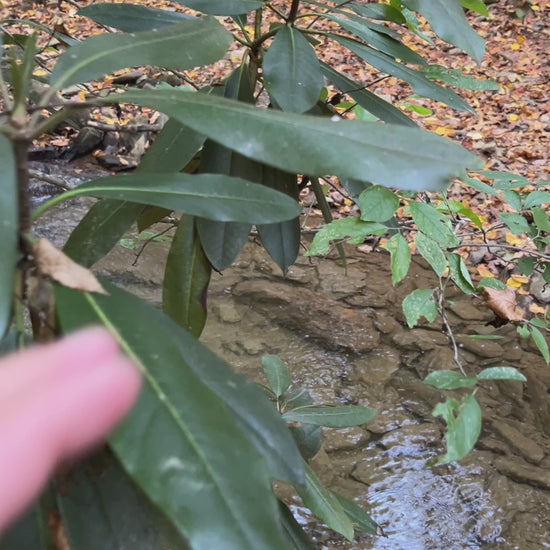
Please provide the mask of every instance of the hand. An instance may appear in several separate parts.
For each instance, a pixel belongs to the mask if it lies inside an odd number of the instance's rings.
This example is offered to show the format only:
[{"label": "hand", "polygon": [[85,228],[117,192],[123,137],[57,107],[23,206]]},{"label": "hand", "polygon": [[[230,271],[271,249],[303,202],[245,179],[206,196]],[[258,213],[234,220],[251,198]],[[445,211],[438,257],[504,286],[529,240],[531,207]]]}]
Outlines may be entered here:
[{"label": "hand", "polygon": [[104,329],[93,328],[84,330],[58,342],[38,347],[2,358],[0,362],[0,530],[4,529],[36,497],[58,463],[69,458],[73,458],[92,446],[100,442],[130,408],[137,397],[140,383],[139,373],[129,360],[120,354],[114,338]]}]

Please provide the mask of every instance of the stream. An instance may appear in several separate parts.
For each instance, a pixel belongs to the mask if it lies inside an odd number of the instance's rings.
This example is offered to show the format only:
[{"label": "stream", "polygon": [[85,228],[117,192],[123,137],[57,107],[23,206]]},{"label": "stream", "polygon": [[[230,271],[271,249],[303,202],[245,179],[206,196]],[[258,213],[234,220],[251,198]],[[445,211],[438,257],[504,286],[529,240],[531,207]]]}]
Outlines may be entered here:
[{"label": "stream", "polygon": [[[261,355],[277,354],[289,365],[295,386],[308,389],[318,404],[364,405],[375,408],[379,414],[369,425],[345,429],[325,429],[323,448],[310,464],[325,484],[364,507],[383,528],[386,538],[358,534],[352,543],[321,526],[290,491],[283,495],[320,549],[371,550],[460,550],[464,549],[537,550],[550,547],[550,371],[530,341],[520,340],[513,326],[488,327],[493,314],[473,298],[450,290],[449,320],[460,344],[460,358],[470,374],[489,366],[508,365],[517,367],[527,378],[527,382],[485,381],[477,394],[483,413],[483,431],[474,451],[460,463],[427,468],[426,461],[444,453],[443,423],[431,415],[434,406],[448,395],[459,396],[469,390],[442,392],[422,383],[422,379],[433,370],[454,369],[452,347],[438,320],[408,330],[400,305],[403,297],[415,288],[433,288],[436,279],[423,261],[414,257],[409,277],[397,287],[392,287],[388,255],[380,253],[363,254],[350,246],[346,270],[333,260],[301,257],[285,277],[253,238],[233,266],[222,274],[213,274],[208,300],[209,318],[201,340],[236,369],[262,383]],[[168,248],[167,243],[151,242],[136,261],[135,251],[118,246],[92,270],[155,304],[160,304],[162,269]],[[60,247],[92,201],[78,199],[50,210],[41,220],[39,231]],[[502,340],[476,340],[467,337],[476,333],[502,336]]]}]

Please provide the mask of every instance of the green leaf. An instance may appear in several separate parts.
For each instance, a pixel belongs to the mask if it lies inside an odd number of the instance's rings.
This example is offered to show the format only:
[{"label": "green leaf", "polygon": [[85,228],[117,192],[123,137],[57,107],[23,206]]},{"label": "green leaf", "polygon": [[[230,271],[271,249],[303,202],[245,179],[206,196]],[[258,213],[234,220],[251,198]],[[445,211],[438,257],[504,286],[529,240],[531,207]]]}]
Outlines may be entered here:
[{"label": "green leaf", "polygon": [[534,272],[535,264],[536,263],[535,258],[531,257],[523,257],[517,260],[517,265],[523,275],[530,276]]},{"label": "green leaf", "polygon": [[520,211],[522,208],[522,202],[519,193],[513,190],[508,189],[503,192],[503,197],[506,202],[516,211]]},{"label": "green leaf", "polygon": [[408,272],[411,260],[411,254],[406,240],[400,233],[396,233],[386,243],[385,247],[390,253],[391,259],[390,264],[392,276],[392,284],[395,285],[404,279]]},{"label": "green leaf", "polygon": [[503,222],[509,229],[511,233],[516,235],[523,233],[529,233],[530,229],[529,223],[527,221],[522,215],[504,212],[500,212],[498,216],[501,222]]},{"label": "green leaf", "polygon": [[487,17],[489,14],[488,10],[483,0],[461,0],[462,7],[480,14]]},{"label": "green leaf", "polygon": [[484,176],[493,180],[493,188],[500,190],[520,188],[531,185],[528,179],[520,175],[508,172],[488,170],[483,170],[479,172]]},{"label": "green leaf", "polygon": [[545,210],[537,207],[533,207],[532,210],[533,218],[535,225],[539,231],[550,232],[550,218]]},{"label": "green leaf", "polygon": [[72,232],[62,251],[68,255],[79,264],[89,267],[103,257],[114,247],[121,237],[130,227],[143,209],[143,205],[123,201],[104,199],[93,205]]},{"label": "green leaf", "polygon": [[[225,364],[161,312],[130,294],[102,281],[110,296],[86,294],[60,287],[55,288],[57,308],[63,332],[99,322],[107,326],[117,338],[123,351],[139,366],[144,378],[139,402],[110,438],[110,444],[123,466],[156,506],[169,518],[194,549],[279,549],[283,546],[277,524],[277,509],[270,485],[270,476],[286,473],[282,479],[300,480],[299,454],[284,423],[257,387],[245,378],[235,374]],[[267,470],[264,459],[270,464],[271,473]],[[294,473],[289,477],[287,464]]]},{"label": "green leaf", "polygon": [[80,550],[96,550],[99,540],[103,549],[118,550],[130,547],[135,550],[162,550],[169,547],[186,550],[190,548],[186,541],[177,531],[174,526],[153,507],[109,452],[103,451],[81,464],[66,476],[57,482],[57,503],[60,514],[60,519],[72,548]]},{"label": "green leaf", "polygon": [[379,222],[384,222],[391,219],[399,206],[399,197],[393,192],[384,187],[374,185],[362,191],[357,200],[358,205],[361,211],[360,219],[364,221]]},{"label": "green leaf", "polygon": [[392,6],[379,3],[372,3],[365,5],[356,3],[352,3],[349,7],[357,13],[369,18],[377,20],[384,20],[393,22],[402,25],[406,23],[406,20],[399,10]]},{"label": "green leaf", "polygon": [[[63,250],[72,258],[79,263],[88,267],[92,265],[110,251],[129,228],[143,210],[143,205],[128,202],[105,199],[93,205],[71,234]],[[185,127],[175,120],[169,120],[158,135],[143,157],[137,170],[139,172],[177,172],[184,168],[204,142],[205,137]]]},{"label": "green leaf", "polygon": [[179,4],[183,5],[206,14],[213,15],[238,15],[247,13],[264,7],[264,2],[260,0],[174,0]]},{"label": "green leaf", "polygon": [[390,75],[405,81],[414,89],[417,94],[442,102],[455,109],[475,113],[475,111],[454,92],[435,83],[430,80],[420,71],[412,69],[396,61],[391,57],[379,51],[367,46],[346,38],[331,34],[330,37],[357,55],[369,64],[379,70]]},{"label": "green leaf", "polygon": [[196,132],[177,121],[173,119],[169,119],[146,152],[141,161],[138,168],[138,172],[161,172],[165,173],[178,172],[184,169],[193,159],[197,151],[199,151],[203,145],[206,137]]},{"label": "green leaf", "polygon": [[[160,349],[173,354],[175,363],[184,365],[176,368],[190,368],[212,390],[223,400],[246,429],[248,435],[269,464],[272,477],[293,483],[303,482],[303,473],[300,456],[284,422],[256,385],[244,376],[234,373],[228,365],[217,357],[160,311],[130,294],[104,282],[103,284],[114,298],[101,301],[101,305],[113,322],[107,322],[107,326],[114,325],[126,341],[145,354],[155,369],[162,369],[166,358],[163,354],[150,358],[146,351],[147,346],[153,345],[158,337]],[[66,320],[62,322],[76,328],[98,320],[89,310],[90,318],[83,318],[94,298],[89,296],[87,300],[86,308],[80,308],[79,317],[75,318],[72,314],[71,306],[78,299],[82,302],[77,293],[70,294],[66,289],[60,289],[56,294],[65,292],[67,296],[65,312]],[[145,330],[142,325],[147,318],[152,336],[144,343],[140,339]],[[136,310],[136,314],[131,317],[125,313],[129,310]],[[100,312],[100,318],[105,323],[104,312]],[[98,303],[93,305],[97,310]]]},{"label": "green leaf", "polygon": [[517,326],[517,331],[520,337],[524,339],[526,339],[530,336],[529,327],[526,324]]},{"label": "green leaf", "polygon": [[442,370],[430,373],[424,380],[425,383],[441,390],[452,390],[460,388],[476,386],[477,381],[477,377],[467,377],[455,371]]},{"label": "green leaf", "polygon": [[514,367],[502,366],[493,367],[484,369],[477,375],[477,380],[515,380],[525,382],[527,381],[526,377],[522,374]]},{"label": "green leaf", "polygon": [[453,233],[448,218],[439,212],[435,207],[430,204],[414,201],[410,201],[408,207],[415,223],[420,231],[430,238],[438,243],[443,247],[455,246],[458,244],[456,236]]},{"label": "green leaf", "polygon": [[218,271],[223,271],[233,263],[247,241],[251,228],[251,224],[247,223],[231,222],[218,222],[202,218],[197,218],[197,228],[201,243],[208,259],[213,267]]},{"label": "green leaf", "polygon": [[363,108],[385,122],[393,124],[398,124],[413,127],[417,127],[416,123],[404,114],[398,109],[380,97],[366,89],[360,84],[346,77],[325,63],[321,63],[321,69],[325,77],[344,93],[348,95]]},{"label": "green leaf", "polygon": [[438,244],[432,239],[427,236],[422,232],[418,232],[414,237],[414,241],[418,251],[429,264],[437,275],[437,276],[441,278],[447,267],[447,260],[445,255]]},{"label": "green leaf", "polygon": [[380,528],[376,522],[360,507],[352,501],[341,496],[335,493],[333,493],[341,504],[346,514],[351,520],[356,528],[362,532],[372,535],[380,535]]},{"label": "green leaf", "polygon": [[262,358],[262,365],[264,373],[268,381],[270,387],[277,399],[284,394],[291,385],[291,380],[287,365],[276,355],[264,355]]},{"label": "green leaf", "polygon": [[[299,251],[301,235],[300,221],[297,216],[295,219],[273,224],[257,224],[257,229],[263,245],[266,250],[281,269],[285,273],[291,265],[293,265],[298,255]],[[262,170],[262,176],[261,183],[270,188],[283,192],[297,200],[299,199],[299,193],[296,175],[263,165]]]},{"label": "green leaf", "polygon": [[19,230],[18,207],[18,196],[16,167],[10,142],[4,135],[0,133],[0,165],[2,169],[2,175],[0,179],[0,259],[0,339],[4,335],[10,325],[12,303],[14,288],[14,278],[15,270],[18,260],[18,238]]},{"label": "green leaf", "polygon": [[433,289],[416,289],[405,297],[402,304],[402,308],[409,328],[413,328],[421,317],[425,317],[428,322],[433,322],[438,314],[438,310],[437,305],[433,299],[434,291]]},{"label": "green leaf", "polygon": [[26,511],[21,517],[0,534],[0,550],[59,550],[58,541],[54,541],[53,529],[48,524],[50,519],[57,511],[53,491],[48,487],[34,506]]},{"label": "green leaf", "polygon": [[500,340],[504,338],[502,335],[488,334],[456,334],[462,338],[466,338],[470,340]]},{"label": "green leaf", "polygon": [[324,17],[339,24],[345,29],[376,49],[394,58],[402,60],[403,62],[418,65],[423,65],[427,62],[421,56],[399,41],[382,33],[376,32],[371,29],[368,21],[360,18],[346,19],[327,14]]},{"label": "green leaf", "polygon": [[474,395],[467,395],[462,398],[460,405],[455,399],[447,399],[446,402],[437,404],[432,414],[435,416],[442,416],[447,424],[447,432],[445,436],[447,447],[447,451],[445,456],[439,458],[437,463],[443,464],[462,459],[472,450],[479,436],[481,429],[481,410],[476,400]]},{"label": "green leaf", "polygon": [[302,113],[311,109],[318,101],[323,84],[323,78],[317,57],[312,47],[300,31],[290,26],[284,26],[277,33],[271,45],[264,56],[263,67],[264,84],[270,96],[283,111]]},{"label": "green leaf", "polygon": [[485,50],[485,45],[484,41],[468,24],[459,0],[402,0],[403,4],[408,8],[422,14],[428,21],[437,35],[442,39],[462,49],[481,65]]},{"label": "green leaf", "polygon": [[432,80],[438,80],[450,85],[466,90],[479,91],[484,91],[499,90],[499,85],[495,80],[491,79],[478,80],[472,76],[464,75],[461,69],[452,69],[439,65],[429,65],[421,68],[421,70],[426,77]]},{"label": "green leaf", "polygon": [[211,273],[211,267],[201,247],[195,228],[195,218],[190,215],[183,215],[180,219],[166,262],[163,284],[163,292],[162,299],[164,312],[177,323],[198,339],[206,322],[206,296]]},{"label": "green leaf", "polygon": [[304,464],[306,479],[305,485],[300,485],[296,487],[298,493],[307,507],[330,528],[341,534],[349,540],[353,540],[354,529],[351,521],[348,517],[339,501],[334,494],[328,489],[324,487],[307,464]]},{"label": "green leaf", "polygon": [[315,549],[300,525],[296,520],[288,507],[283,502],[279,501],[279,505],[282,518],[281,522],[284,534],[288,542],[288,550],[315,550]]},{"label": "green leaf", "polygon": [[51,75],[50,82],[53,89],[62,89],[71,85],[96,79],[117,70],[135,66],[153,65],[176,70],[188,69],[216,61],[222,57],[231,43],[231,35],[213,18],[187,20],[163,29],[162,32],[152,31],[133,34],[105,34],[93,36],[67,50],[58,60]]},{"label": "green leaf", "polygon": [[[206,255],[214,268],[219,271],[223,271],[233,263],[247,241],[251,228],[251,224],[235,222],[218,222],[201,218],[197,218],[197,227],[203,249]],[[262,165],[239,154],[211,140],[207,140],[201,152],[200,171],[204,173],[213,173],[239,177],[259,184],[262,177]],[[227,80],[225,87],[217,87],[213,93],[217,96],[221,95],[249,103],[254,103],[254,97],[250,81],[248,65],[244,63],[234,70]]]},{"label": "green leaf", "polygon": [[308,460],[316,455],[320,451],[322,443],[322,434],[321,427],[313,424],[305,424],[301,426],[290,426],[289,428],[304,460]]},{"label": "green leaf", "polygon": [[192,16],[162,9],[154,9],[136,4],[113,4],[102,3],[98,4],[92,4],[78,10],[77,15],[87,17],[96,22],[122,31],[129,32],[149,31],[162,28],[182,22],[184,20],[194,19]]},{"label": "green leaf", "polygon": [[283,414],[283,420],[288,421],[299,422],[307,424],[313,424],[326,427],[335,428],[341,428],[365,424],[371,421],[376,415],[376,411],[372,408],[359,406],[307,406],[294,409]]},{"label": "green leaf", "polygon": [[459,254],[451,253],[447,256],[449,264],[450,270],[453,280],[460,290],[467,294],[471,294],[475,293],[475,289],[464,260]]},{"label": "green leaf", "polygon": [[483,277],[478,283],[478,289],[483,288],[491,288],[499,290],[505,290],[508,288],[506,284],[499,280],[493,277]]},{"label": "green leaf", "polygon": [[356,217],[348,217],[335,220],[323,226],[315,236],[308,251],[304,255],[309,256],[326,254],[329,250],[331,241],[339,241],[349,237],[349,241],[353,244],[360,244],[366,236],[371,234],[378,235],[385,233],[388,228],[378,223],[370,222],[365,222]]},{"label": "green leaf", "polygon": [[34,211],[38,216],[48,208],[68,198],[85,195],[122,200],[158,206],[219,221],[233,221],[253,223],[265,223],[282,221],[296,217],[300,211],[296,201],[281,193],[245,180],[217,174],[180,174],[146,173],[140,172],[135,174],[104,177],[85,183],[52,199]]},{"label": "green leaf", "polygon": [[499,196],[499,193],[491,186],[475,178],[465,177],[460,177],[463,182],[477,191],[493,196]]},{"label": "green leaf", "polygon": [[532,338],[537,347],[547,364],[550,364],[550,353],[549,349],[548,344],[544,336],[539,329],[534,326],[529,326],[529,330]]},{"label": "green leaf", "polygon": [[228,99],[180,90],[134,90],[117,96],[118,100],[147,105],[166,113],[197,131],[246,156],[289,172],[313,175],[337,175],[404,189],[442,189],[450,178],[461,174],[465,167],[478,164],[479,160],[461,147],[429,133],[418,129],[355,121],[335,120],[258,108]]}]

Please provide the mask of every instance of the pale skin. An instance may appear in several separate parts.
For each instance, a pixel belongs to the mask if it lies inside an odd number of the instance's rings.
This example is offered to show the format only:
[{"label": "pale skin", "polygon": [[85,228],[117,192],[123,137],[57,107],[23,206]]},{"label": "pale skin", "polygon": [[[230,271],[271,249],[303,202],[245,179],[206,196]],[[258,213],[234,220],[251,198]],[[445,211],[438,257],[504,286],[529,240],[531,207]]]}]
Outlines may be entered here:
[{"label": "pale skin", "polygon": [[0,532],[17,518],[40,492],[49,477],[60,462],[73,459],[92,447],[99,444],[129,410],[136,399],[139,391],[140,377],[137,368],[120,353],[116,341],[105,329],[91,328],[79,332],[55,343],[38,347],[2,358],[0,366]]}]

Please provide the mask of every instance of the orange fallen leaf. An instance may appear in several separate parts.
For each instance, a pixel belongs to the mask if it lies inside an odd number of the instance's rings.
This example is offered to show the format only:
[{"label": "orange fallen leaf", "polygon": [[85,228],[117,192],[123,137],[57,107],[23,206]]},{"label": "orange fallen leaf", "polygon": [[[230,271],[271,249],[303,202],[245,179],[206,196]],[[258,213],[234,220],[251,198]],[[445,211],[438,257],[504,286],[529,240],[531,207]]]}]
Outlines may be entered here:
[{"label": "orange fallen leaf", "polygon": [[89,292],[94,292],[102,294],[107,294],[93,273],[88,269],[76,263],[65,254],[46,239],[42,238],[34,245],[33,250],[35,261],[40,273],[48,277],[64,286],[71,288]]},{"label": "orange fallen leaf", "polygon": [[539,306],[541,305],[536,304],[532,303],[534,304],[530,304],[529,309],[530,312],[534,314],[539,314],[545,316],[546,314],[546,308]]},{"label": "orange fallen leaf", "polygon": [[483,264],[481,264],[477,266],[477,270],[479,274],[483,277],[490,277],[494,278],[496,276]]},{"label": "orange fallen leaf", "polygon": [[498,317],[507,321],[521,321],[524,319],[525,313],[517,304],[516,292],[512,289],[503,290],[499,290],[491,288],[483,288],[482,292],[484,299],[483,304],[494,312]]}]

